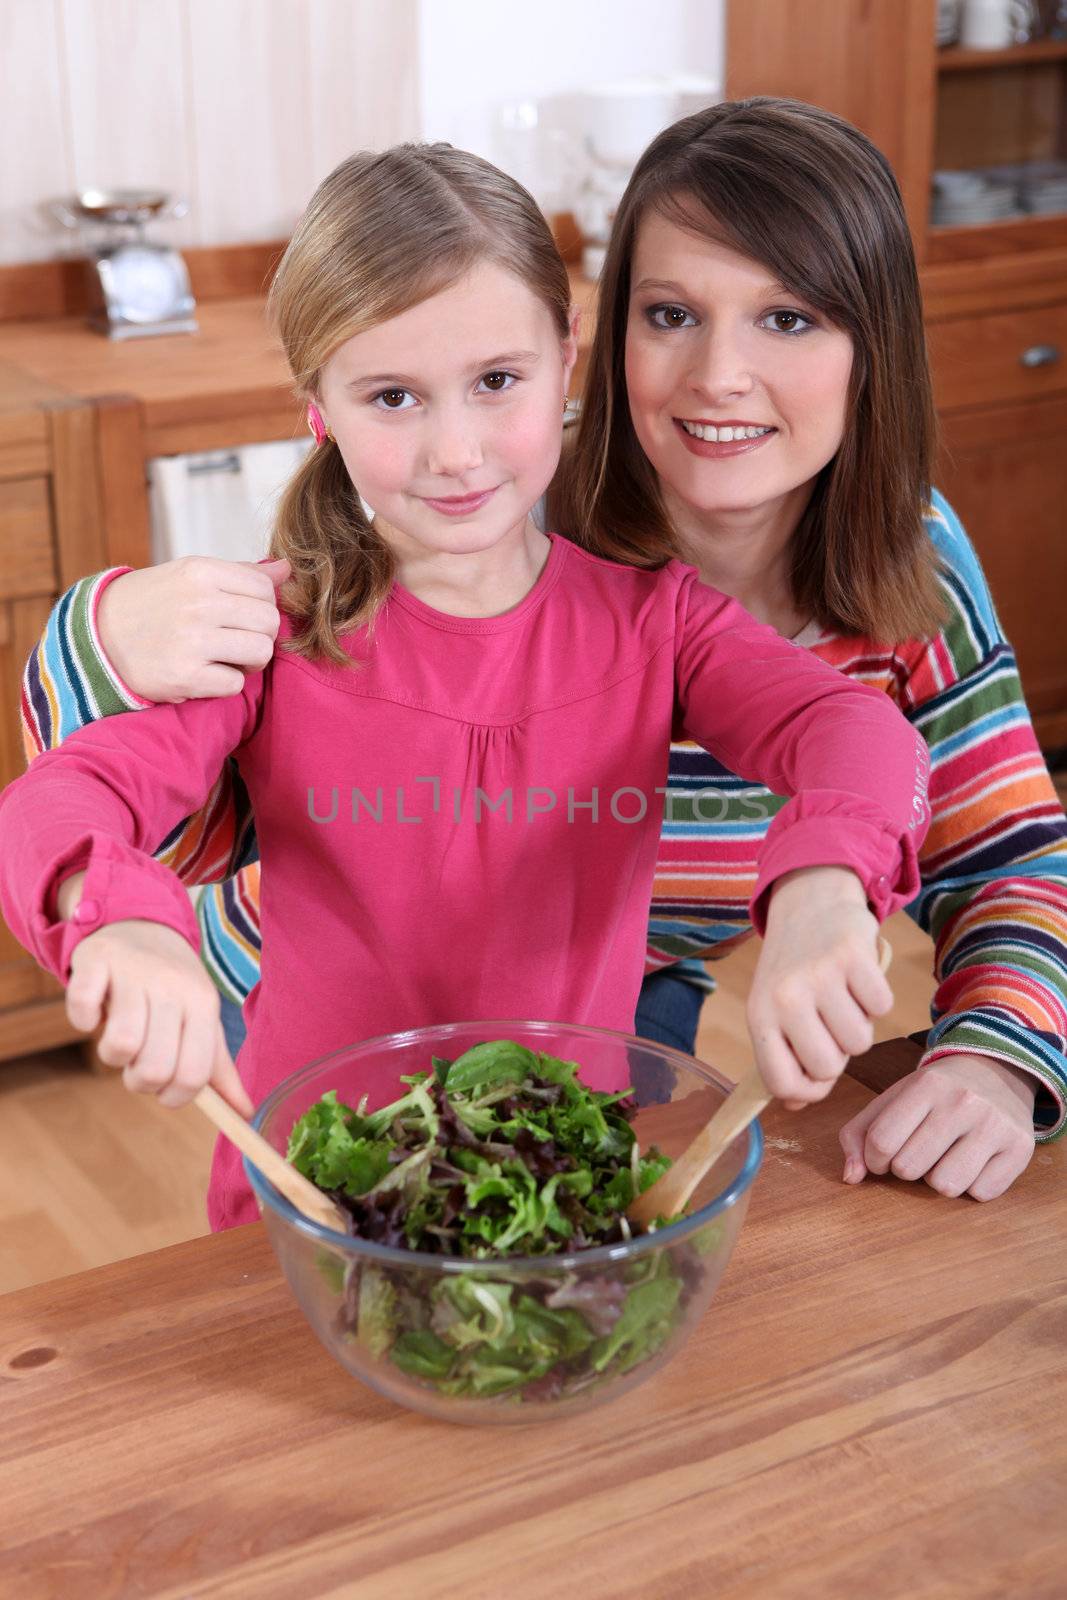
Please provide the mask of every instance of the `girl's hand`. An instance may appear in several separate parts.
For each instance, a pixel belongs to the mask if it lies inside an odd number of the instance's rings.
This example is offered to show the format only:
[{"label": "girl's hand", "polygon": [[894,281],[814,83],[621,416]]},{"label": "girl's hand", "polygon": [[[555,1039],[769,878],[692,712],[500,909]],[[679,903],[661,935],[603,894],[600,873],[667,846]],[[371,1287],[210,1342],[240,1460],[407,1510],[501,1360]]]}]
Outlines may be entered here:
[{"label": "girl's hand", "polygon": [[275,589],[290,577],[289,562],[241,563],[194,556],[131,572],[110,582],[101,595],[97,621],[102,647],[121,678],[138,696],[156,702],[180,703],[189,698],[228,697],[242,692],[244,673],[261,670],[271,659],[280,622]]},{"label": "girl's hand", "polygon": [[873,1044],[872,1018],[890,1011],[894,998],[878,961],[877,921],[867,908],[864,887],[856,874],[845,868],[822,867],[785,874],[776,884],[771,897],[763,946],[748,999],[747,1016],[757,1065],[769,1092],[782,1099],[791,1110],[825,1098],[852,1055],[863,1053]]},{"label": "girl's hand", "polygon": [[132,1091],[157,1094],[161,1104],[173,1108],[186,1103],[209,1081],[242,1116],[252,1116],[254,1109],[227,1049],[221,1027],[218,993],[192,948],[175,930],[148,920],[129,920],[107,925],[84,939],[74,950],[66,999],[66,1012],[73,1026],[88,1034],[106,1017],[106,1024],[97,1049],[104,1063],[122,1068],[125,1086]]},{"label": "girl's hand", "polygon": [[1036,1088],[1034,1077],[1001,1061],[979,1055],[959,1053],[939,1059],[892,1085],[842,1127],[839,1137],[845,1156],[844,1181],[858,1184],[868,1172],[883,1174],[888,1171],[905,1180],[922,1180],[939,1193],[952,1197],[967,1193],[978,1200],[990,1200],[1002,1194],[1028,1165],[1034,1150],[1033,1111]]}]

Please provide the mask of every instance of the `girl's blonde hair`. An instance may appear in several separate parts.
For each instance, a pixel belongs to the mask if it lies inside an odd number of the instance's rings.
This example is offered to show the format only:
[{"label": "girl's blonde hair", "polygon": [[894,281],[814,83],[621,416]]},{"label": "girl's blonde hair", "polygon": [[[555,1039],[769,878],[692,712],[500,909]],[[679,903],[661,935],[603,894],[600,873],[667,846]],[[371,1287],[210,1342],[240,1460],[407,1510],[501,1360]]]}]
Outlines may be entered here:
[{"label": "girl's blonde hair", "polygon": [[[322,368],[331,354],[349,338],[398,315],[455,284],[478,263],[492,261],[517,276],[548,309],[562,341],[569,333],[570,293],[568,277],[544,217],[526,189],[481,158],[441,143],[429,145],[404,144],[380,153],[360,152],[343,161],[317,188],[278,266],[269,294],[268,317],[282,344],[301,398],[317,398]],[[350,662],[338,636],[371,622],[387,597],[396,570],[393,554],[365,515],[337,445],[330,440],[310,453],[284,490],[275,522],[270,554],[290,561],[293,575],[283,590],[286,611],[303,625],[286,648],[305,656]]]}]

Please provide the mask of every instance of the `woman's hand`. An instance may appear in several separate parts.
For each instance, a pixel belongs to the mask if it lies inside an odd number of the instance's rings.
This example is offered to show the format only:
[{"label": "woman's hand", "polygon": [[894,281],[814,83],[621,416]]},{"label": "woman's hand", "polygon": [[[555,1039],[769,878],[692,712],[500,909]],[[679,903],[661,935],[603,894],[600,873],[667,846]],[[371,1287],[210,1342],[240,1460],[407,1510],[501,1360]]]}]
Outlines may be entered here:
[{"label": "woman's hand", "polygon": [[225,697],[241,693],[245,673],[261,670],[271,659],[280,622],[275,589],[290,577],[289,562],[241,563],[194,556],[127,573],[108,584],[101,596],[97,620],[101,643],[116,672],[138,696],[156,702],[180,703],[189,698]]},{"label": "woman's hand", "polygon": [[1036,1088],[1034,1077],[1004,1062],[980,1055],[960,1053],[940,1058],[892,1085],[842,1127],[839,1137],[845,1156],[844,1181],[858,1184],[868,1171],[913,1181],[921,1179],[939,1193],[950,1197],[968,1193],[977,1200],[990,1200],[1002,1194],[1028,1165],[1034,1150],[1033,1111]]},{"label": "woman's hand", "polygon": [[129,920],[108,925],[83,939],[74,951],[66,997],[66,1012],[74,1028],[90,1033],[107,1017],[97,1052],[106,1064],[122,1068],[125,1087],[135,1092],[156,1094],[161,1104],[172,1108],[186,1103],[209,1081],[240,1114],[251,1117],[254,1109],[227,1049],[221,1026],[218,993],[190,944],[172,928],[146,920]]},{"label": "woman's hand", "polygon": [[763,947],[748,999],[747,1015],[757,1066],[769,1091],[793,1110],[826,1097],[851,1056],[868,1050],[874,1040],[871,1019],[889,1012],[894,998],[878,961],[877,921],[867,908],[864,886],[853,872],[845,868],[822,867],[785,874],[775,885],[769,907]]}]

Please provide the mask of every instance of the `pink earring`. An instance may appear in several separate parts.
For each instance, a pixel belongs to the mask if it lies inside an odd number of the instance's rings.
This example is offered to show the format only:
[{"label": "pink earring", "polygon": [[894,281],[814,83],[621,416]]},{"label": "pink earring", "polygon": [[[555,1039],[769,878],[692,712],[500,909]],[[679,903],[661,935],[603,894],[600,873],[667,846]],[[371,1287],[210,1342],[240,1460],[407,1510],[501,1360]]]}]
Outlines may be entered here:
[{"label": "pink earring", "polygon": [[315,402],[309,402],[307,407],[306,418],[308,426],[315,439],[316,446],[320,447],[327,439],[333,438]]}]

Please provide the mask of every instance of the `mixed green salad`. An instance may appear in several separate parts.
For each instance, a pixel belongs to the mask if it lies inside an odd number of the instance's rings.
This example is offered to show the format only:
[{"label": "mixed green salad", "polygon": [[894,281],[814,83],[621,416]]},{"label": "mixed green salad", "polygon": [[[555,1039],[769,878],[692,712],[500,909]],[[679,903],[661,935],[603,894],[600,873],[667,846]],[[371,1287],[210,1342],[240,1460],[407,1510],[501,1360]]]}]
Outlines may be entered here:
[{"label": "mixed green salad", "polygon": [[324,1254],[321,1264],[340,1296],[338,1333],[446,1395],[544,1400],[562,1398],[628,1370],[657,1351],[678,1324],[687,1299],[701,1278],[699,1257],[716,1242],[707,1228],[696,1242],[588,1271],[506,1272],[508,1257],[548,1258],[624,1241],[632,1235],[625,1208],[671,1165],[655,1147],[641,1153],[631,1124],[637,1108],[630,1088],[615,1094],[591,1090],[580,1081],[578,1065],[500,1039],[477,1045],[454,1061],[432,1057],[431,1070],[402,1078],[408,1092],[372,1113],[365,1096],[354,1109],[329,1092],[300,1118],[289,1137],[288,1159],[344,1209],[355,1235],[381,1244],[445,1257],[493,1263],[483,1272],[417,1272]]}]

